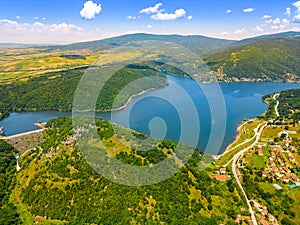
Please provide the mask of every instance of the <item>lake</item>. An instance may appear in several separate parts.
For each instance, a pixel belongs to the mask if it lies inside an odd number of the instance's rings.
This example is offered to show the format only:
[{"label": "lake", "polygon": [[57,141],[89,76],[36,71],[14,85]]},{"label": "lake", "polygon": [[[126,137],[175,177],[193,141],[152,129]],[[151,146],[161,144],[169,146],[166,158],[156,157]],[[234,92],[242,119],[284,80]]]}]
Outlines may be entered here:
[{"label": "lake", "polygon": [[[262,96],[272,93],[295,88],[300,88],[300,84],[292,83],[236,83],[202,84],[200,86],[193,80],[182,77],[176,77],[167,75],[170,85],[158,90],[152,91],[134,98],[126,108],[120,111],[109,113],[97,113],[96,115],[113,121],[124,126],[155,137],[164,137],[189,144],[195,143],[195,134],[197,137],[197,148],[211,154],[222,153],[225,149],[234,139],[236,135],[236,129],[243,119],[248,118],[252,118],[262,114],[267,109],[267,105],[262,102]],[[40,129],[33,124],[38,121],[45,122],[50,119],[62,116],[71,116],[71,113],[63,112],[23,112],[21,113],[13,113],[7,118],[0,122],[0,126],[5,128],[7,136],[33,130]],[[215,99],[224,99],[225,107],[216,112],[217,116],[213,116],[212,110],[219,108],[209,107],[218,101],[210,102],[214,94]],[[220,122],[217,118],[225,118],[225,126],[220,128],[216,128]],[[209,141],[216,144],[220,141],[220,147],[207,146]],[[215,90],[220,89],[222,95]],[[195,118],[195,111],[199,118]],[[195,125],[199,122],[199,127]]]}]

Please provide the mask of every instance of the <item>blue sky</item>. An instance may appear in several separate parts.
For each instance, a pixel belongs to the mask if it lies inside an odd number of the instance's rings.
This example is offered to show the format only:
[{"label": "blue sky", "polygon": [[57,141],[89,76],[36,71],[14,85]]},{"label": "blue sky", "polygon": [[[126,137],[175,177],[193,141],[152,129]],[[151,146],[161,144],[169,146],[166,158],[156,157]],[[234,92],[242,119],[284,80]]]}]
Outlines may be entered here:
[{"label": "blue sky", "polygon": [[195,34],[230,39],[240,39],[259,35],[293,30],[300,31],[300,1],[292,0],[173,0],[164,1],[158,0],[132,0],[126,1],[122,0],[50,0],[0,0],[0,42],[31,43],[66,43],[93,40],[124,34],[142,32],[160,34],[177,34],[190,35]]}]

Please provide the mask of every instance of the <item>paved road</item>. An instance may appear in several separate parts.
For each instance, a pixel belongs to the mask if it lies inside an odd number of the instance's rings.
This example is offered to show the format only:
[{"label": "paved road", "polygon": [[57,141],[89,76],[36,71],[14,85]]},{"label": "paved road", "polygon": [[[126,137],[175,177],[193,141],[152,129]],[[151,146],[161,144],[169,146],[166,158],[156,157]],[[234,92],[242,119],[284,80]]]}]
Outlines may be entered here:
[{"label": "paved road", "polygon": [[278,111],[279,101],[277,100],[276,99],[281,95],[278,93],[274,95],[273,98],[277,103],[276,104],[274,108],[275,112],[277,117],[281,116],[280,115]]},{"label": "paved road", "polygon": [[237,170],[237,164],[240,157],[247,151],[255,146],[259,140],[261,136],[262,132],[267,125],[267,124],[262,125],[258,131],[258,129],[255,131],[256,135],[255,134],[256,139],[255,140],[250,146],[246,148],[234,155],[232,165],[232,171],[237,182],[242,192],[243,193],[247,203],[253,224],[254,225],[258,225],[255,215],[249,200],[245,191],[243,188],[241,183],[238,177]]},{"label": "paved road", "polygon": [[[226,152],[224,153],[226,153],[230,152],[238,147],[239,147],[253,140],[257,136],[259,128],[261,125],[260,123],[256,128],[253,129],[253,130],[255,133],[253,137],[249,139],[248,139],[241,143],[237,145],[231,149]],[[225,167],[226,167],[232,162],[233,158],[224,165],[222,166]]]}]

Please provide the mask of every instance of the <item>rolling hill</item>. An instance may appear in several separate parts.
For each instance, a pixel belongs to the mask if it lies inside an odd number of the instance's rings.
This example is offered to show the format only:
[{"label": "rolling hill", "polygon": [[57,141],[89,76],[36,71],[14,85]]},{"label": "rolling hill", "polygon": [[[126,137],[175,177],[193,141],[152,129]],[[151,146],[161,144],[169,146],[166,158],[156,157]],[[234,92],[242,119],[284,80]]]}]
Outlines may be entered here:
[{"label": "rolling hill", "polygon": [[[261,38],[249,40],[240,43],[243,45],[237,47],[233,47],[224,51],[206,57],[205,60],[209,66],[219,78],[220,80],[233,81],[299,81],[300,77],[300,41],[296,35],[281,37],[275,36],[275,38]],[[252,42],[248,44],[244,44],[244,43]]]}]

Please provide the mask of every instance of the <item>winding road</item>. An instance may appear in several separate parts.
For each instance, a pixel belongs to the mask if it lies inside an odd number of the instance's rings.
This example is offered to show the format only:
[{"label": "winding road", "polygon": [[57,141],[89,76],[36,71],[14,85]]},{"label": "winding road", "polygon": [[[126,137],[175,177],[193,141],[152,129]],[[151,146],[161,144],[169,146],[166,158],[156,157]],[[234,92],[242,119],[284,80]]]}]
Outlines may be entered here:
[{"label": "winding road", "polygon": [[[251,218],[253,225],[258,225],[255,215],[254,210],[253,210],[249,200],[245,191],[239,179],[237,172],[237,166],[239,158],[247,151],[252,148],[257,144],[260,139],[262,132],[267,125],[266,122],[263,126],[263,124],[261,124],[256,128],[254,137],[256,137],[254,142],[249,146],[241,151],[234,155],[232,165],[232,172],[237,182],[237,183],[241,190],[246,200],[247,204],[249,208],[249,211],[251,215]],[[261,126],[260,128],[258,127]]]},{"label": "winding road", "polygon": [[281,116],[280,115],[278,111],[279,102],[280,101],[276,100],[280,95],[279,93],[275,94],[274,93],[273,99],[277,102],[274,108],[275,112],[277,117]]}]

